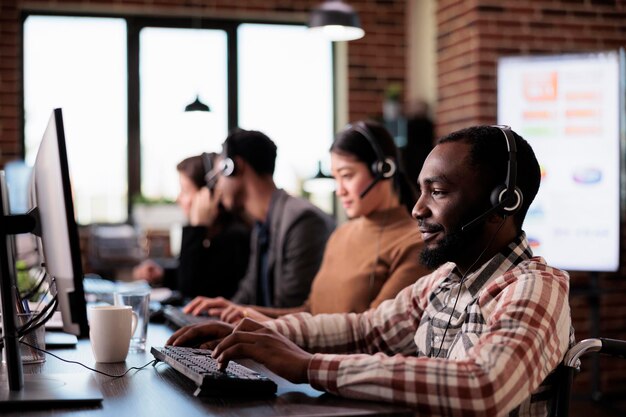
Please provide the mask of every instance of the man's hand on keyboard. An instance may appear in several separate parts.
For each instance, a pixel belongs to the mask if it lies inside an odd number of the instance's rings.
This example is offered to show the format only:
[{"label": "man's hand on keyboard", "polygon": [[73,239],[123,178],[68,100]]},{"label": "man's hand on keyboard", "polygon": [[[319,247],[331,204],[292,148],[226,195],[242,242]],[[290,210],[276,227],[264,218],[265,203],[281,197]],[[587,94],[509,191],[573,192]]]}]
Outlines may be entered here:
[{"label": "man's hand on keyboard", "polygon": [[250,319],[245,318],[235,327],[231,334],[225,337],[213,350],[213,356],[220,364],[220,369],[225,369],[230,360],[245,359],[251,359],[262,364],[276,374],[294,383],[308,383],[307,371],[312,355],[302,349],[289,339],[275,331],[267,328],[263,325]]},{"label": "man's hand on keyboard", "polygon": [[212,298],[200,296],[195,298],[183,308],[183,312],[187,314],[199,315],[206,312],[210,316],[219,317],[224,309],[235,304],[221,297]]},{"label": "man's hand on keyboard", "polygon": [[198,347],[205,349],[211,349],[217,345],[222,339],[232,333],[234,327],[227,323],[216,321],[183,327],[178,330],[167,340],[166,345]]}]

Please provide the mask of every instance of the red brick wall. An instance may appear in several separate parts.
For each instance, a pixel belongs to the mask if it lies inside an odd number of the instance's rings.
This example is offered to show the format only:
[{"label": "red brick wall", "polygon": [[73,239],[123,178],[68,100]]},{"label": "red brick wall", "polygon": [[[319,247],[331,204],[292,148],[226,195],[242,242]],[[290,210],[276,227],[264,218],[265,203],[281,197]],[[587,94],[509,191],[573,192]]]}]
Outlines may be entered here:
[{"label": "red brick wall", "polygon": [[21,104],[19,81],[21,76],[21,61],[19,49],[20,29],[19,13],[14,2],[10,0],[0,2],[0,164],[4,165],[5,161],[9,160],[21,153],[22,145],[18,140],[21,136],[20,130]]},{"label": "red brick wall", "polygon": [[[19,18],[23,4],[27,3],[30,9],[52,10],[59,8],[64,11],[89,12],[128,13],[151,15],[160,14],[193,15],[201,6],[203,15],[241,18],[246,16],[259,19],[287,19],[305,22],[308,11],[324,0],[131,0],[106,0],[42,1],[0,0],[0,167],[5,162],[21,154],[21,93],[19,88],[21,73],[20,41],[21,27]],[[363,39],[350,42],[348,49],[349,58],[348,81],[349,120],[380,115],[384,90],[391,83],[404,84],[406,47],[404,17],[407,3],[403,0],[350,0],[349,2],[359,13],[363,27],[367,34]]]},{"label": "red brick wall", "polygon": [[[518,0],[439,0],[437,10],[438,35],[437,42],[438,105],[436,115],[438,134],[442,135],[469,125],[495,123],[497,114],[496,91],[496,62],[500,55],[548,54],[613,50],[626,46],[626,5],[625,1],[571,0],[522,1]],[[599,299],[599,335],[626,340],[626,270],[624,266],[619,274],[604,274],[599,277],[599,285],[602,292]],[[578,340],[592,336],[592,310],[593,298],[587,292],[573,292],[571,298],[573,320]],[[626,392],[626,361],[603,360],[600,387],[603,392]],[[589,360],[583,364],[585,370],[576,381],[576,390],[588,392],[590,385]],[[589,282],[589,276],[584,274],[572,274],[572,288],[585,287]],[[622,248],[626,247],[623,239]]]},{"label": "red brick wall", "polygon": [[496,62],[498,57],[505,55],[581,52],[616,49],[626,44],[626,3],[621,0],[546,0],[542,1],[494,0],[439,0],[437,10],[438,37],[437,41],[438,91],[438,103],[436,117],[439,134],[444,134],[471,124],[494,123],[496,119]]}]

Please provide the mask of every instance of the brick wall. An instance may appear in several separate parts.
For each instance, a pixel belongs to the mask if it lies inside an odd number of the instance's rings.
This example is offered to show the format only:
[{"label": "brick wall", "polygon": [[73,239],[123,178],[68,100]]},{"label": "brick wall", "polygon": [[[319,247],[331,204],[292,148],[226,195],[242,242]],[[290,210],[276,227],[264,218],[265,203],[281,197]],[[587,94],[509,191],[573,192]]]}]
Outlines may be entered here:
[{"label": "brick wall", "polygon": [[496,62],[498,57],[504,55],[587,52],[592,51],[616,49],[626,45],[626,3],[621,0],[548,0],[541,1],[495,0],[439,0],[437,10],[438,37],[437,42],[437,57],[438,103],[436,117],[439,134],[444,134],[471,124],[494,123],[496,119]]},{"label": "brick wall", "polygon": [[22,145],[17,139],[22,136],[20,132],[21,124],[20,119],[21,115],[20,78],[21,59],[19,50],[20,28],[19,14],[14,2],[1,1],[0,6],[0,163],[2,167],[6,161],[11,159],[21,153]]},{"label": "brick wall", "polygon": [[[308,11],[323,1],[321,0],[116,0],[33,1],[1,0],[0,8],[0,167],[8,160],[19,156],[22,152],[21,133],[21,97],[20,84],[21,70],[20,41],[21,31],[20,14],[25,3],[30,9],[101,13],[190,16],[200,13],[204,16],[231,18],[279,19],[305,22]],[[351,42],[348,47],[348,120],[379,116],[384,90],[391,83],[404,84],[406,47],[405,35],[405,18],[406,2],[402,0],[352,0],[348,2],[358,11],[367,36],[359,40]]]},{"label": "brick wall", "polygon": [[[436,115],[438,134],[441,135],[472,124],[491,124],[496,122],[497,111],[496,94],[496,63],[499,56],[567,53],[612,50],[626,46],[626,5],[625,1],[567,0],[524,1],[512,0],[476,0],[472,1],[454,0],[439,0],[436,15],[438,27],[437,52],[438,105]],[[626,339],[626,279],[624,266],[619,274],[604,274],[599,276],[598,283],[601,292],[598,298],[586,290],[591,278],[585,274],[572,274],[572,290],[571,302],[574,325],[578,340],[592,336],[592,304],[598,303],[599,334],[606,337]],[[602,358],[599,389],[606,393],[626,393],[626,362]],[[591,387],[590,362],[586,360],[583,373],[577,379],[575,387],[578,392],[588,393]],[[626,244],[622,238],[622,249]]]}]

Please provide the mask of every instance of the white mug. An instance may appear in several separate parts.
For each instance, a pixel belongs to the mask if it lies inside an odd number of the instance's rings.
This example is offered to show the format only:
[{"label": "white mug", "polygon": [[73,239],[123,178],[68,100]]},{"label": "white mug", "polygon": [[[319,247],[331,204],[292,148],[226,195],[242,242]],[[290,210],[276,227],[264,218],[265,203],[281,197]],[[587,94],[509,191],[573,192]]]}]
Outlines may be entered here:
[{"label": "white mug", "polygon": [[106,363],[121,362],[125,361],[128,353],[131,336],[134,332],[138,322],[137,317],[130,306],[93,306],[89,310],[90,341],[96,362]]}]

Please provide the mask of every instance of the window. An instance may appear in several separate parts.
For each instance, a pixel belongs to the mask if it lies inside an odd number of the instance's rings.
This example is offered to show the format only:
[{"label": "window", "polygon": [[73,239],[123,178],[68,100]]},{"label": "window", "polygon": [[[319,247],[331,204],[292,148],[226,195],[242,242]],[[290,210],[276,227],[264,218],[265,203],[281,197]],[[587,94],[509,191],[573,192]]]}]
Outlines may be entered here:
[{"label": "window", "polygon": [[[220,152],[222,143],[227,134],[228,99],[227,94],[227,40],[225,31],[166,28],[144,28],[140,33],[141,184],[142,194],[149,198],[162,198],[175,199],[179,189],[178,175],[175,168],[182,159],[208,151]],[[197,97],[210,107],[211,112],[184,112],[184,107]]]},{"label": "window", "polygon": [[63,108],[68,155],[77,219],[81,223],[105,221],[124,221],[127,217],[127,130],[126,25],[123,19],[101,18],[31,16],[24,22],[24,84],[25,150],[26,162],[32,165],[43,133],[53,109],[59,107]]},{"label": "window", "polygon": [[295,194],[300,194],[302,181],[315,175],[318,160],[329,160],[328,152],[333,136],[333,101],[332,50],[331,43],[312,34],[303,26],[252,24],[241,24],[238,29],[239,49],[239,124],[243,128],[263,131],[277,144],[278,150],[275,178],[277,185]]}]

